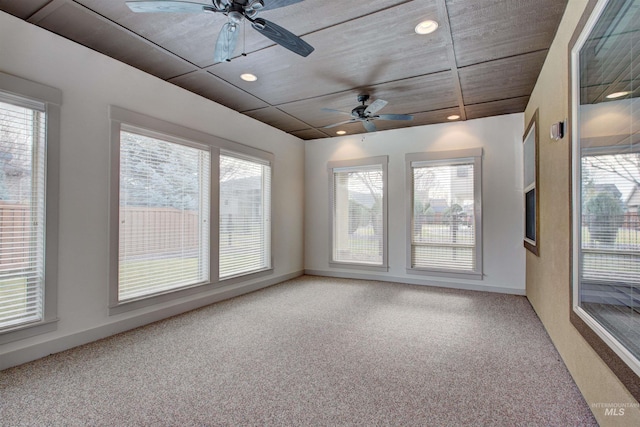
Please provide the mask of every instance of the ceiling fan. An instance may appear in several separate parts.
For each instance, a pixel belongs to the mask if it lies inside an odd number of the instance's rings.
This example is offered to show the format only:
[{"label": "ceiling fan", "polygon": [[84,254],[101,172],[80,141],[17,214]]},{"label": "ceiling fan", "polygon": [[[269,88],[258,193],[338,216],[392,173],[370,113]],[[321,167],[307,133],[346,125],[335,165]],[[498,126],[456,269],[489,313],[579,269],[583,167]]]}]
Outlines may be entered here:
[{"label": "ceiling fan", "polygon": [[145,1],[128,1],[124,3],[134,12],[146,13],[151,12],[178,13],[221,13],[228,17],[228,22],[224,24],[217,39],[214,57],[215,62],[230,61],[235,48],[239,33],[239,24],[245,19],[250,22],[253,28],[276,43],[297,54],[306,57],[315,49],[299,37],[272,22],[257,16],[260,11],[274,9],[297,3],[304,0],[209,0],[209,4],[186,1],[160,0],[149,0]]},{"label": "ceiling fan", "polygon": [[353,109],[350,113],[334,109],[322,108],[323,111],[344,114],[352,116],[351,119],[326,126],[323,128],[330,128],[344,124],[350,123],[361,122],[367,132],[375,132],[376,128],[372,121],[377,120],[412,120],[414,116],[403,114],[375,114],[380,110],[386,106],[388,102],[379,98],[369,105],[364,104],[369,100],[369,95],[358,95],[357,101],[362,103]]}]

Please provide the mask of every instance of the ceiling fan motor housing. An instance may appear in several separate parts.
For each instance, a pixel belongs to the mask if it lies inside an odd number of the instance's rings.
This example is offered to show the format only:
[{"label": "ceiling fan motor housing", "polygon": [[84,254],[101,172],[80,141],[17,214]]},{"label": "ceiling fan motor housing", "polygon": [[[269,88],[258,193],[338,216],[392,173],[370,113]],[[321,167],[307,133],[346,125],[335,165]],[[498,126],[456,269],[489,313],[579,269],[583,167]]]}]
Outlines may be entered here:
[{"label": "ceiling fan motor housing", "polygon": [[[363,104],[354,108],[351,113],[352,116],[358,118],[362,118],[364,117],[364,113],[366,109],[368,106]],[[366,102],[364,101],[359,101],[362,102]]]}]

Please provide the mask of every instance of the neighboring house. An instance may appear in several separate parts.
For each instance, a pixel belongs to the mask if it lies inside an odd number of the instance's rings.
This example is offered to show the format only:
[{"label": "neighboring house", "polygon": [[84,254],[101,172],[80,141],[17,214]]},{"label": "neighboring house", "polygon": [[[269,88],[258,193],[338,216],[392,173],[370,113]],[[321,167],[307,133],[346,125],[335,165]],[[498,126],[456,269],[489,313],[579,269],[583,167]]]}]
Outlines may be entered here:
[{"label": "neighboring house", "polygon": [[640,185],[636,185],[631,191],[625,203],[628,213],[635,213],[636,215],[639,213],[640,199]]}]

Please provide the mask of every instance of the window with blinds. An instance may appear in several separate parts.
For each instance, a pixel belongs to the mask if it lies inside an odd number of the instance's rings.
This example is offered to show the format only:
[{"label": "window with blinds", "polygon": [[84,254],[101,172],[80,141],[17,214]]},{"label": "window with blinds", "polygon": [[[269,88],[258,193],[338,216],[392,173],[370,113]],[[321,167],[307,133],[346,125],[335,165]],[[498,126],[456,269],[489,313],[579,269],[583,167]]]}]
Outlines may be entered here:
[{"label": "window with blinds", "polygon": [[120,135],[118,291],[118,301],[123,302],[209,282],[210,171],[211,155],[208,148],[193,143],[159,135],[139,129],[123,126]]},{"label": "window with blinds", "polygon": [[[480,156],[446,159],[446,155],[455,156],[454,152],[449,154],[434,153],[435,160],[427,153],[423,155],[408,155],[409,162],[411,197],[409,238],[410,236],[409,270],[414,273],[420,271],[442,273],[459,273],[473,275],[481,275],[481,242],[479,209],[481,205],[480,196]],[[469,154],[467,149],[463,154]]]},{"label": "window with blinds", "polygon": [[[350,166],[350,161],[330,164],[330,168],[332,176],[331,184],[332,226],[332,250],[331,262],[335,263],[358,264],[366,266],[382,266],[386,264],[385,255],[385,178],[384,167],[387,162],[376,164],[358,164]],[[364,163],[361,161],[353,163]]]},{"label": "window with blinds", "polygon": [[43,320],[45,283],[45,177],[46,117],[44,104],[14,97],[0,95],[0,331],[21,325]]},{"label": "window with blinds", "polygon": [[268,161],[241,155],[236,153],[225,152],[220,154],[220,167],[219,190],[220,197],[219,214],[219,279],[225,279],[271,269],[271,167]]},{"label": "window with blinds", "polygon": [[600,1],[594,6],[590,19],[582,18],[584,25],[574,35],[575,44],[570,47],[571,60],[572,168],[572,322],[590,345],[597,349],[607,346],[600,354],[608,354],[603,359],[612,370],[637,398],[640,372],[640,144],[638,137],[640,119],[637,86],[640,76],[636,53],[640,43],[640,2],[636,0]]}]

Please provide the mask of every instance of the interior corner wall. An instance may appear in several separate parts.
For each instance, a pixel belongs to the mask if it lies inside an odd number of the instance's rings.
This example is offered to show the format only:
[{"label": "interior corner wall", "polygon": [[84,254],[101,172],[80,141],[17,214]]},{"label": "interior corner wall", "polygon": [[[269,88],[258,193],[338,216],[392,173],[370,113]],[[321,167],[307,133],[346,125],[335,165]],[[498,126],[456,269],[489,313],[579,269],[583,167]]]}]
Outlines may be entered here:
[{"label": "interior corner wall", "polygon": [[539,215],[539,257],[526,253],[526,288],[528,297],[586,400],[601,425],[640,425],[640,409],[627,407],[623,416],[606,416],[604,407],[598,407],[597,403],[627,403],[636,401],[570,322],[570,231],[571,199],[570,182],[571,172],[570,159],[571,141],[566,137],[559,141],[551,141],[549,134],[551,124],[569,117],[569,107],[568,44],[587,4],[587,0],[570,0],[563,18],[525,112],[525,124],[531,119],[536,109],[539,109],[539,184],[538,193],[540,210]]},{"label": "interior corner wall", "polygon": [[[61,121],[58,265],[58,329],[54,332],[0,345],[0,369],[18,364],[191,309],[199,306],[302,274],[303,270],[304,146],[301,140],[220,105],[0,11],[0,71],[62,90]],[[110,131],[108,105],[114,105],[232,141],[274,153],[272,201],[274,271],[272,275],[118,315],[108,316],[108,239]]]},{"label": "interior corner wall", "polygon": [[[524,295],[524,215],[522,185],[522,154],[523,114],[516,114],[451,123],[415,127],[357,135],[305,141],[305,271],[312,274],[388,281],[510,293]],[[483,148],[482,171],[483,280],[455,279],[406,273],[406,226],[408,219],[405,207],[405,154],[469,148]],[[334,268],[329,265],[331,227],[330,222],[329,179],[327,163],[331,161],[388,155],[388,238],[389,272],[362,271],[355,268]]]}]

